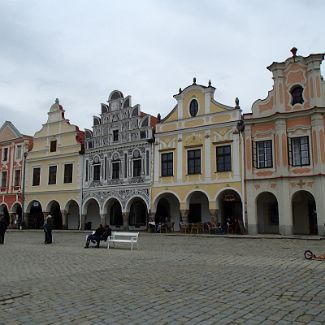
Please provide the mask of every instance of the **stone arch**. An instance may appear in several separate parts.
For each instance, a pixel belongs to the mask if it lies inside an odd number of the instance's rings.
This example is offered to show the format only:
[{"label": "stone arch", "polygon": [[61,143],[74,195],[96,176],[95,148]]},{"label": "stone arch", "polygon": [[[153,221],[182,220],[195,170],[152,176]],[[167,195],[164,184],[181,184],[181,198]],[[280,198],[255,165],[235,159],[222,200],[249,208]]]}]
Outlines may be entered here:
[{"label": "stone arch", "polygon": [[318,235],[318,226],[317,215],[316,202],[314,197],[312,193],[308,191],[304,190],[298,190],[291,196],[292,215],[293,233],[295,234]]},{"label": "stone arch", "polygon": [[[242,201],[240,193],[236,190],[231,188],[227,188],[220,191],[217,196],[217,205],[219,208],[217,217],[218,221],[222,226],[227,231],[231,233],[243,233],[244,230],[243,227]],[[229,225],[233,225],[233,227],[229,227]]]},{"label": "stone arch", "polygon": [[95,229],[98,227],[101,222],[100,213],[100,205],[98,201],[94,198],[90,198],[84,203],[82,211],[85,216],[85,228],[86,230]]},{"label": "stone arch", "polygon": [[62,229],[62,227],[63,223],[61,210],[60,205],[56,200],[53,200],[49,202],[47,206],[46,211],[47,212],[52,216],[53,228],[54,229]]},{"label": "stone arch", "polygon": [[168,222],[169,223],[174,224],[174,229],[179,231],[180,217],[180,204],[179,199],[174,193],[168,192],[164,192],[159,195],[156,199],[154,204],[155,210],[155,224]]},{"label": "stone arch", "polygon": [[44,216],[41,204],[38,200],[34,200],[29,203],[29,204],[27,208],[27,220],[23,221],[26,222],[27,227],[33,229],[39,229],[43,227],[44,221]]},{"label": "stone arch", "polygon": [[152,212],[156,213],[155,212],[157,211],[157,207],[159,200],[162,196],[169,195],[169,194],[175,197],[180,204],[181,201],[179,197],[175,192],[171,191],[166,191],[162,193],[157,194],[159,195],[155,197],[153,201]]},{"label": "stone arch", "polygon": [[3,202],[0,205],[0,218],[4,216],[8,216],[9,218],[9,209],[7,203]]},{"label": "stone arch", "polygon": [[148,206],[145,200],[140,196],[136,196],[129,200],[128,204],[125,206],[129,207],[128,212],[129,210],[128,216],[129,214],[129,227],[131,230],[134,229],[146,229],[147,225],[148,213]]},{"label": "stone arch", "polygon": [[65,209],[67,216],[67,221],[66,219],[67,225],[67,229],[76,229],[74,230],[80,229],[80,209],[78,203],[74,200],[69,200],[66,205],[65,208]]},{"label": "stone arch", "polygon": [[268,192],[263,192],[258,194],[255,201],[258,230],[258,233],[279,234],[279,218],[278,205],[278,201],[274,193]]},{"label": "stone arch", "polygon": [[115,197],[110,197],[104,204],[104,209],[106,216],[106,224],[109,224],[112,229],[120,229],[123,225],[123,220],[122,205],[120,201]]},{"label": "stone arch", "polygon": [[19,228],[20,224],[21,226],[22,214],[22,206],[20,202],[18,201],[17,201],[12,204],[12,206],[10,212],[12,214],[12,218],[11,222],[15,228]]},{"label": "stone arch", "polygon": [[211,217],[209,209],[209,198],[208,194],[204,191],[200,190],[193,190],[187,195],[185,200],[186,206],[188,210],[188,222],[191,223],[202,223],[210,221]]}]

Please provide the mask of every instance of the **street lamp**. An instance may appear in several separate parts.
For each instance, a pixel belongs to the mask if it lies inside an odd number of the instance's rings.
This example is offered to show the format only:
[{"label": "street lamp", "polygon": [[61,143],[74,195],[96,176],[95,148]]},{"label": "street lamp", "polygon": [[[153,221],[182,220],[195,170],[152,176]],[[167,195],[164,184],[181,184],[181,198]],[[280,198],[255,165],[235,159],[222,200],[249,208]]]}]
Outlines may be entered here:
[{"label": "street lamp", "polygon": [[23,169],[23,173],[22,190],[22,218],[20,228],[21,230],[24,224],[24,219],[25,201],[25,180],[26,164],[26,160],[28,153],[29,152],[24,152]]},{"label": "street lamp", "polygon": [[[239,138],[241,149],[241,170],[242,200],[242,217],[244,229],[246,227],[245,216],[246,218],[245,211],[245,179],[244,160],[244,146],[243,133],[245,129],[244,119],[242,119],[237,122],[236,129],[239,134]],[[239,101],[237,97],[235,100],[236,105],[235,108],[240,110]]]}]

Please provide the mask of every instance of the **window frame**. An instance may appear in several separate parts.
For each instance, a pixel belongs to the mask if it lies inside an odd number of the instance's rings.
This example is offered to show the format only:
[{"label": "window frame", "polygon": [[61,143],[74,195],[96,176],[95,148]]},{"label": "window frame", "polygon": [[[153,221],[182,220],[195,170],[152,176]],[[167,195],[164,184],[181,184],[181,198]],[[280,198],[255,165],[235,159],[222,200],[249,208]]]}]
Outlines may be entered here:
[{"label": "window frame", "polygon": [[[138,159],[133,159],[132,164],[132,173],[133,177],[139,177],[141,176],[142,168],[142,163],[141,158],[136,158]],[[139,164],[137,167],[136,164],[137,164],[139,163]],[[134,172],[137,171],[136,173]]]},{"label": "window frame", "polygon": [[[191,117],[196,117],[199,111],[199,104],[197,99],[196,98],[192,98],[189,104],[189,113]],[[192,107],[192,103],[196,103],[196,107]],[[192,112],[192,109],[196,110],[194,111],[196,112]]]},{"label": "window frame", "polygon": [[5,170],[1,172],[1,189],[5,189],[7,188],[8,178],[8,171]]},{"label": "window frame", "polygon": [[7,162],[9,157],[9,147],[3,147],[2,150],[2,159],[0,159],[4,162]]},{"label": "window frame", "polygon": [[[219,172],[228,172],[232,170],[232,147],[229,143],[229,145],[216,146],[216,171]],[[222,160],[223,165],[224,165],[223,169],[219,170],[219,159]],[[223,149],[223,153],[219,154],[218,155],[218,151],[219,149]],[[225,149],[227,148],[228,149],[229,147],[229,153],[225,153]],[[226,162],[226,160],[229,156],[229,162]],[[229,168],[226,168],[227,167]]]},{"label": "window frame", "polygon": [[115,130],[113,130],[113,142],[118,142],[119,140],[119,130],[117,129]]},{"label": "window frame", "polygon": [[[57,165],[51,165],[48,170],[49,172],[48,185],[55,185],[57,182]],[[51,170],[55,171],[55,173],[51,172]]]},{"label": "window frame", "polygon": [[[21,183],[21,169],[15,169],[14,176],[14,187],[19,187]],[[19,173],[18,176],[17,178],[17,173]],[[18,183],[17,181],[18,179]]]},{"label": "window frame", "polygon": [[[16,145],[15,160],[21,160],[23,155],[22,154],[22,150],[23,146],[20,144],[18,144]],[[18,153],[20,154],[18,157]]]},{"label": "window frame", "polygon": [[[173,176],[173,152],[167,152],[161,154],[161,177],[169,177]],[[164,159],[165,158],[167,159]]]},{"label": "window frame", "polygon": [[[295,167],[310,166],[311,162],[310,149],[309,138],[311,138],[307,135],[303,135],[305,136],[289,137],[288,138],[288,152],[289,160],[288,158],[289,164],[290,166]],[[298,147],[299,145],[298,151],[294,151],[297,149],[293,146],[296,144],[292,143],[297,141],[298,142],[299,140]],[[295,159],[297,156],[295,158],[295,154],[299,155],[298,158],[300,161],[300,163],[297,163]],[[303,159],[308,159],[308,162],[304,163],[303,164]],[[306,139],[306,143],[301,143],[302,139]],[[306,153],[306,157],[303,157],[302,152]],[[302,150],[302,146],[306,146],[306,149]]]},{"label": "window frame", "polygon": [[[41,174],[41,168],[39,167],[33,167],[33,173],[32,182],[32,186],[40,186]],[[38,170],[38,174],[34,173],[37,171],[35,170]]]},{"label": "window frame", "polygon": [[[71,184],[73,180],[73,163],[68,163],[64,164],[64,184]],[[68,171],[68,166],[71,166],[71,172],[69,169]]]},{"label": "window frame", "polygon": [[93,180],[96,181],[100,181],[101,175],[101,164],[99,163],[95,163],[97,164],[93,164]]},{"label": "window frame", "polygon": [[[267,139],[263,140],[255,141],[255,154],[254,167],[257,169],[273,168],[273,140],[271,139]],[[260,156],[261,156],[259,152],[259,148],[262,144],[263,146],[264,151],[263,152],[264,156],[264,160],[260,160]],[[268,153],[270,156],[270,160],[269,162],[267,158]],[[264,146],[268,144],[270,144],[270,146],[268,147]],[[268,148],[270,151],[270,153],[267,152]],[[262,166],[262,163],[264,162],[264,166]],[[270,162],[270,165],[266,163]]]},{"label": "window frame", "polygon": [[[187,174],[190,175],[196,175],[201,174],[202,169],[201,158],[201,149],[190,149],[188,150],[187,151]],[[192,157],[188,156],[191,154],[195,155]],[[196,156],[197,153],[199,153],[199,157]],[[191,166],[192,164],[193,161],[193,166]],[[196,163],[200,162],[199,163],[199,164]]]},{"label": "window frame", "polygon": [[57,150],[57,140],[50,140],[50,150],[51,154],[52,152],[56,152]]},{"label": "window frame", "polygon": [[115,160],[113,161],[112,162],[112,179],[120,179],[120,160]]},{"label": "window frame", "polygon": [[[290,91],[291,99],[291,105],[293,106],[297,104],[301,104],[301,106],[304,102],[304,98],[303,93],[304,93],[304,89],[301,85],[297,84],[292,87]],[[299,95],[297,92],[299,89]]]}]

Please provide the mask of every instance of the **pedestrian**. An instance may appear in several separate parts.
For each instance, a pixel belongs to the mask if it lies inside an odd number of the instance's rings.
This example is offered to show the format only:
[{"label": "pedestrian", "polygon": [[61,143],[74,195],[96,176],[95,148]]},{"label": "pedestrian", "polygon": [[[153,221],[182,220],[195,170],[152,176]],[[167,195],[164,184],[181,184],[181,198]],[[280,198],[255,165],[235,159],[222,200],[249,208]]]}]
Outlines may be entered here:
[{"label": "pedestrian", "polygon": [[0,244],[4,244],[4,241],[5,233],[9,224],[9,219],[4,216],[3,216],[0,221]]},{"label": "pedestrian", "polygon": [[47,244],[52,244],[52,219],[51,215],[48,215],[44,222],[43,227],[45,235],[45,239],[44,243]]},{"label": "pedestrian", "polygon": [[85,248],[89,248],[90,240],[92,243],[96,243],[96,247],[99,248],[100,241],[103,235],[105,230],[101,223],[96,230],[96,231],[91,234],[88,235],[86,241]]}]

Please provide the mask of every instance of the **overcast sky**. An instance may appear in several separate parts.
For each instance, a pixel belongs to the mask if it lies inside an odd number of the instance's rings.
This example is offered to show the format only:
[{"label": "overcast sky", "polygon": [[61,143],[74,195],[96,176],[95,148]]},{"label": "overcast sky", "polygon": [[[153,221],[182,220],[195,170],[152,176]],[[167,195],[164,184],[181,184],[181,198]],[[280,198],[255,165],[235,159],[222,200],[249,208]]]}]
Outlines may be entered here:
[{"label": "overcast sky", "polygon": [[325,53],[324,23],[325,19],[325,0],[281,0],[264,1],[260,0],[163,0],[159,1],[131,0],[116,1],[100,0],[0,0],[0,127],[6,119],[12,121],[21,133],[33,135],[47,121],[47,112],[57,96],[66,111],[65,116],[82,129],[92,127],[92,116],[100,114],[100,103],[107,101],[110,92],[115,89],[121,90],[125,96],[132,95],[132,105],[141,104],[141,110],[156,116],[159,112],[163,118],[176,104],[173,95],[190,84],[195,75],[199,84],[207,85],[210,78],[215,89],[215,100],[227,105],[234,105],[235,97],[239,97],[243,112],[249,112],[254,101],[259,98],[265,98],[272,85],[272,74],[265,68],[274,61],[281,62],[291,56],[290,49],[297,46],[299,55],[307,56],[312,53]]}]

